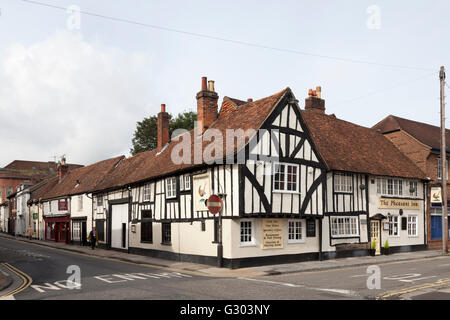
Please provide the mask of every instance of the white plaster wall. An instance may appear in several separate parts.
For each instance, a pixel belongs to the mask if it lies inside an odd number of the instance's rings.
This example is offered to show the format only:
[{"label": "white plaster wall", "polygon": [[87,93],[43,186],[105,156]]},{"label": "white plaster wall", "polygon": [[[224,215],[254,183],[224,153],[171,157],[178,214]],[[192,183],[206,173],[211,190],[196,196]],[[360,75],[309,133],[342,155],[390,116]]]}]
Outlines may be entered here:
[{"label": "white plaster wall", "polygon": [[[418,232],[418,236],[408,236],[408,230],[401,230],[401,218],[399,215],[399,209],[382,209],[378,208],[378,200],[381,196],[376,191],[376,183],[372,185],[369,181],[369,209],[370,217],[380,213],[386,216],[390,213],[390,214],[399,216],[399,236],[389,236],[387,231],[382,231],[382,241],[381,246],[383,246],[387,238],[390,247],[396,246],[419,245],[424,245],[425,234],[424,205],[424,201],[421,199],[420,210],[409,210],[403,209],[403,213],[402,217],[407,217],[411,215],[416,215],[418,220],[417,226]],[[423,198],[423,192],[424,184],[418,181],[418,189],[417,198]],[[370,177],[370,179],[376,179],[376,177]],[[387,219],[382,221],[383,222],[389,221]],[[409,193],[409,187],[406,191]],[[404,196],[401,198],[409,198]]]}]

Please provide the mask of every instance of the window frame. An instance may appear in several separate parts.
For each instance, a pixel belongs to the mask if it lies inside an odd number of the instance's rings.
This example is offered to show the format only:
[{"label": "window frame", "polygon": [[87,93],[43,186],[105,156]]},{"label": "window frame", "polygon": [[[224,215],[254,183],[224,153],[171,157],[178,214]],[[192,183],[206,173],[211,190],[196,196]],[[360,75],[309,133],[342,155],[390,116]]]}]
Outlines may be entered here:
[{"label": "window frame", "polygon": [[410,183],[404,183],[407,181],[406,180],[395,178],[376,178],[377,184],[376,189],[377,187],[377,195],[383,196],[387,196],[391,197],[395,196],[400,197],[408,197],[409,193],[409,188],[407,192],[405,192],[405,184],[406,184],[407,187]]},{"label": "window frame", "polygon": [[184,189],[186,191],[191,190],[191,178],[189,174],[185,174],[184,177],[184,184],[185,182]]},{"label": "window frame", "polygon": [[[240,227],[239,240],[240,238],[240,246],[243,247],[247,247],[254,246],[256,245],[255,240],[255,234],[254,225],[252,220],[241,220],[239,225]],[[246,233],[243,235],[242,230],[243,232],[243,224],[250,224],[250,227],[245,227],[244,225],[244,230],[250,230],[250,234]],[[250,241],[242,241],[243,237],[243,236],[246,237],[250,236]]]},{"label": "window frame", "polygon": [[[175,177],[170,177],[165,179],[166,199],[173,199],[177,197],[177,178]],[[172,192],[169,192],[169,184],[170,186],[170,191]]]},{"label": "window frame", "polygon": [[[288,237],[288,244],[305,243],[305,237],[306,231],[305,222],[304,224],[302,220],[288,220],[288,233],[287,231]],[[300,239],[295,239],[295,236],[298,235],[297,228],[299,228],[295,225],[299,224],[300,224]],[[291,231],[291,223],[295,224],[292,228],[293,229],[293,233],[292,234]],[[294,236],[294,239],[291,239],[291,234]]]},{"label": "window frame", "polygon": [[96,200],[97,206],[97,208],[101,207],[102,209],[104,205],[104,202],[103,195],[98,195]]},{"label": "window frame", "polygon": [[184,180],[184,175],[180,175],[179,178],[180,191],[184,191],[185,190],[184,185],[185,181]]},{"label": "window frame", "polygon": [[[408,215],[407,218],[407,229],[408,237],[419,237],[418,220],[418,215]],[[411,234],[410,231],[411,231],[410,226],[413,226],[411,225],[415,225],[414,231],[415,229],[415,234]],[[414,218],[414,223],[410,221],[410,218]]]},{"label": "window frame", "polygon": [[[389,216],[388,217],[389,226],[388,235],[390,237],[400,237],[400,224],[399,226],[400,220],[398,215],[391,215]],[[394,230],[395,225],[397,227],[396,232],[396,234],[394,234]],[[395,223],[394,219],[395,217],[397,221]]]},{"label": "window frame", "polygon": [[[355,238],[360,237],[360,232],[358,222],[359,220],[357,216],[333,216],[331,217],[330,218],[330,225],[331,237],[334,238]],[[346,219],[348,219],[348,227],[350,232],[353,230],[353,225],[352,220],[356,220],[355,221],[354,225],[356,233],[350,233],[346,233]],[[334,219],[338,221],[338,223],[334,223]],[[339,222],[342,219],[343,224],[339,223]],[[334,229],[335,224],[336,225],[336,229]],[[343,232],[339,231],[343,230]]]},{"label": "window frame", "polygon": [[[273,163],[272,176],[272,188],[273,192],[278,193],[300,194],[299,188],[300,184],[299,178],[300,176],[300,166],[297,164],[275,162],[277,163]],[[289,182],[289,177],[288,179],[289,173],[288,171],[290,166],[296,168],[295,178],[295,190],[288,190],[288,184],[293,184],[293,182]],[[278,165],[284,167],[283,177],[283,181],[274,179],[277,173],[276,169]],[[279,186],[282,182],[284,187],[283,189],[277,188],[276,187],[277,182]]]},{"label": "window frame", "polygon": [[151,183],[146,183],[148,184],[144,184],[143,189],[143,202],[150,202],[152,197],[151,187]]},{"label": "window frame", "polygon": [[[353,174],[349,173],[341,172],[335,172],[333,175],[334,179],[333,186],[333,190],[335,193],[339,193],[352,194],[353,192]],[[348,182],[350,182],[350,185],[347,185]]]},{"label": "window frame", "polygon": [[[442,162],[440,157],[438,158],[437,159],[437,178],[438,180],[442,180]],[[448,161],[446,158],[445,160],[447,167],[447,181],[448,179]]]},{"label": "window frame", "polygon": [[84,207],[83,206],[83,195],[79,195],[78,198],[78,211],[83,211]]}]

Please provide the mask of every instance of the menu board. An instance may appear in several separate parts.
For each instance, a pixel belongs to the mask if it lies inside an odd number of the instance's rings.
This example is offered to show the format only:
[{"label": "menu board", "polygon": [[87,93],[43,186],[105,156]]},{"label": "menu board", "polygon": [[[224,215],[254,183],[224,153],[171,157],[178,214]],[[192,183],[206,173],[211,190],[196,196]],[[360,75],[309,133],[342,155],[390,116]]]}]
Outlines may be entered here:
[{"label": "menu board", "polygon": [[279,249],[283,248],[283,228],[282,219],[262,219],[262,249]]}]

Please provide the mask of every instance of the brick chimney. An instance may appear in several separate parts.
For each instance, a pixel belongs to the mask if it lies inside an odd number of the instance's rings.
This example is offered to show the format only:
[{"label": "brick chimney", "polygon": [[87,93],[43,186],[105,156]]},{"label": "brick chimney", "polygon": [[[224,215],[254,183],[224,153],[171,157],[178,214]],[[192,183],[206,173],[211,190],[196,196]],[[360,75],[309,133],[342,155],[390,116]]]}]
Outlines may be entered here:
[{"label": "brick chimney", "polygon": [[305,99],[305,110],[316,112],[320,113],[325,114],[325,100],[321,99],[321,87],[319,86],[315,88],[317,89],[315,90],[309,89],[308,98]]},{"label": "brick chimney", "polygon": [[168,143],[170,139],[169,134],[169,115],[166,111],[166,106],[165,104],[161,104],[161,111],[158,115],[157,126],[157,152],[161,152],[162,148]]},{"label": "brick chimney", "polygon": [[208,81],[208,88],[207,85],[207,78],[202,76],[202,84],[201,91],[197,93],[196,97],[197,99],[197,117],[198,127],[197,129],[199,134],[203,134],[206,129],[217,119],[218,115],[218,94],[214,90],[214,81]]},{"label": "brick chimney", "polygon": [[57,170],[58,178],[58,182],[62,182],[61,181],[68,172],[68,168],[69,168],[67,164],[66,165],[66,161],[65,157],[62,157],[60,162],[58,163]]}]

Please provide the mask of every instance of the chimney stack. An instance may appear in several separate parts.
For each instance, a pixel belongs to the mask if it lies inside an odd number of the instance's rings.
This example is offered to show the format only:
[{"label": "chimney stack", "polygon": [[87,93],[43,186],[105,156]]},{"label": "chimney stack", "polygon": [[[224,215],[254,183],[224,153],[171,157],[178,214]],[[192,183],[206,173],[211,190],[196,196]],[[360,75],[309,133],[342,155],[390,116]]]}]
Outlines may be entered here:
[{"label": "chimney stack", "polygon": [[309,89],[308,96],[305,100],[305,110],[325,114],[325,102],[326,101],[321,98],[321,87],[317,85],[316,90]]},{"label": "chimney stack", "polygon": [[165,104],[161,104],[161,111],[158,115],[157,124],[157,152],[161,152],[163,147],[170,141],[169,132],[169,115],[166,111],[166,106]]},{"label": "chimney stack", "polygon": [[[197,93],[196,97],[197,101],[197,117],[198,127],[197,129],[199,134],[203,134],[206,129],[217,119],[218,115],[218,94],[214,90],[214,81],[208,81],[206,77],[202,77],[202,84],[201,91]],[[207,81],[209,86],[207,88]]]},{"label": "chimney stack", "polygon": [[68,172],[68,165],[66,164],[66,160],[63,156],[58,164],[57,169],[58,178],[58,182],[62,182],[61,181]]}]

